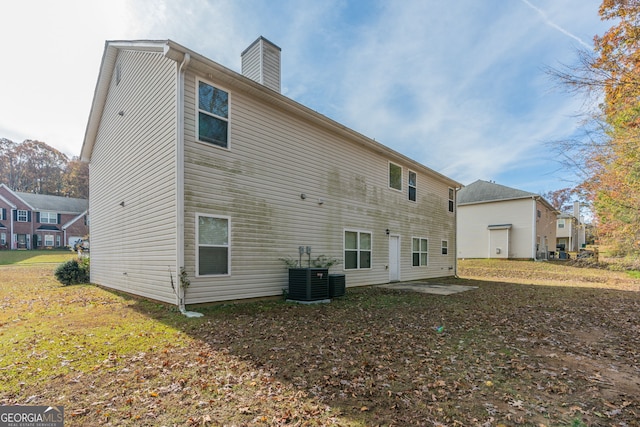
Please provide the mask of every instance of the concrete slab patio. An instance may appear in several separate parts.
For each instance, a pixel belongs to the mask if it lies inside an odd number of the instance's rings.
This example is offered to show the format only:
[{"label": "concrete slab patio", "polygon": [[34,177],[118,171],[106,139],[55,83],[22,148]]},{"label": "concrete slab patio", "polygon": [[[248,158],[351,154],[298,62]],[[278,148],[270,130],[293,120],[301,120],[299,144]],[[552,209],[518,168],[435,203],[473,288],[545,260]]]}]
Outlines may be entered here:
[{"label": "concrete slab patio", "polygon": [[442,284],[430,282],[408,282],[404,283],[391,283],[383,285],[379,287],[390,289],[399,290],[404,290],[441,295],[449,295],[466,291],[479,288],[476,286],[471,286],[448,284]]}]

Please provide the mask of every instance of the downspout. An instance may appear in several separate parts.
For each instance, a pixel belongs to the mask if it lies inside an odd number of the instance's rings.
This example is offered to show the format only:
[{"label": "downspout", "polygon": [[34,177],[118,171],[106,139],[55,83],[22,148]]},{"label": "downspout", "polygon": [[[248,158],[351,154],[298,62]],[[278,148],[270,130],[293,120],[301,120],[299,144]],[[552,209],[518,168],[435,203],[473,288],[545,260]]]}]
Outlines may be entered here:
[{"label": "downspout", "polygon": [[456,187],[454,193],[454,198],[455,196],[454,203],[454,277],[458,279],[458,256],[457,252],[458,244],[458,232],[457,234],[458,229],[457,208],[457,197],[460,187]]},{"label": "downspout", "polygon": [[14,230],[13,215],[14,209],[10,209],[10,250],[14,249],[14,243],[15,245],[14,238]]},{"label": "downspout", "polygon": [[537,254],[536,250],[537,236],[537,196],[533,196],[535,197],[532,197],[533,203],[533,211],[532,234],[532,258],[534,261],[537,260]]},{"label": "downspout", "polygon": [[184,121],[185,115],[184,98],[185,74],[191,58],[189,53],[184,53],[184,57],[178,68],[176,95],[177,101],[176,124],[176,235],[176,269],[177,303],[180,312],[187,317],[202,317],[203,313],[191,312],[186,310],[184,299],[185,299],[185,289],[182,282],[182,272],[184,268],[184,192]]}]

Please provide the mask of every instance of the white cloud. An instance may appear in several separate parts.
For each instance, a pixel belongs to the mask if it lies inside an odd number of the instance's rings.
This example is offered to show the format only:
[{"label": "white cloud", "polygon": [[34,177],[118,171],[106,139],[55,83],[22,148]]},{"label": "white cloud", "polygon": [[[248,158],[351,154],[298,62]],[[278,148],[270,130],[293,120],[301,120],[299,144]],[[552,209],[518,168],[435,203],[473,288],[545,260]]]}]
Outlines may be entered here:
[{"label": "white cloud", "polygon": [[516,170],[538,171],[537,179],[555,169],[540,151],[540,144],[572,134],[576,124],[572,116],[580,102],[549,90],[553,85],[541,69],[574,59],[575,48],[606,27],[597,19],[598,0],[523,0],[519,2],[462,0],[453,2],[416,0],[371,2],[291,0],[161,0],[59,1],[26,0],[3,7],[0,23],[4,36],[0,43],[6,60],[0,68],[0,136],[20,141],[27,138],[40,139],[72,155],[79,155],[105,39],[171,39],[239,72],[241,51],[261,34],[282,48],[282,93],[463,183],[481,179],[513,178]]}]

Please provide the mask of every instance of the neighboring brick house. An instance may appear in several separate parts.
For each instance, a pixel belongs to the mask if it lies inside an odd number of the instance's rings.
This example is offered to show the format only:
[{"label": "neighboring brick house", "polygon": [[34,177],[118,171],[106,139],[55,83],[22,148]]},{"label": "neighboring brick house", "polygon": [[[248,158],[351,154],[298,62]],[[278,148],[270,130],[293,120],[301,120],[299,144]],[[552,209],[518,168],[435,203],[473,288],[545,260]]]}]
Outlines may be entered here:
[{"label": "neighboring brick house", "polygon": [[88,200],[56,196],[17,192],[12,191],[4,184],[0,184],[0,249],[25,249],[58,248],[72,245],[89,233],[88,218]]}]

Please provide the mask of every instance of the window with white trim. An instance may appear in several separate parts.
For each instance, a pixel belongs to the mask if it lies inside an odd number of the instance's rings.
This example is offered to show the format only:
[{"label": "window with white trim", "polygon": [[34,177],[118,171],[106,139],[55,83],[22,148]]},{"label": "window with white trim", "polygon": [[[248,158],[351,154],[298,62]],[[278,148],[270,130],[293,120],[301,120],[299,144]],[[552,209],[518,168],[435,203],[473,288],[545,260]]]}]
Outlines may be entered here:
[{"label": "window with white trim", "polygon": [[221,275],[228,275],[230,270],[230,238],[229,240],[230,221],[228,217],[197,214],[196,219],[197,251],[196,258],[198,276]]},{"label": "window with white trim", "polygon": [[26,210],[18,210],[17,213],[17,221],[20,222],[28,222],[28,211]]},{"label": "window with white trim", "polygon": [[344,238],[344,269],[367,269],[371,268],[372,242],[372,236],[370,232],[360,231],[345,231]]},{"label": "window with white trim", "polygon": [[441,254],[443,255],[447,255],[448,253],[448,241],[446,240],[442,240],[441,245]]},{"label": "window with white trim", "polygon": [[559,219],[558,222],[558,227],[559,229],[563,229],[565,226],[565,219]]},{"label": "window with white trim", "polygon": [[52,235],[45,235],[44,238],[44,246],[50,247],[54,246],[54,236]]},{"label": "window with white trim", "polygon": [[0,244],[2,245],[6,245],[7,241],[7,237],[6,233],[0,233]]},{"label": "window with white trim", "polygon": [[449,188],[448,191],[448,211],[453,213],[454,212],[455,200],[455,191],[453,188]]},{"label": "window with white trim", "polygon": [[408,174],[408,199],[411,201],[416,201],[417,197],[417,175],[414,171],[409,171]]},{"label": "window with white trim", "polygon": [[40,223],[53,224],[57,224],[57,217],[58,217],[57,213],[53,212],[40,212]]},{"label": "window with white trim", "polygon": [[402,190],[402,166],[389,162],[389,187],[396,190]]},{"label": "window with white trim", "polygon": [[415,238],[415,236],[412,240],[412,264],[414,267],[421,266],[428,266],[428,239],[424,238]]},{"label": "window with white trim", "polygon": [[212,144],[224,148],[228,148],[229,132],[229,94],[226,92],[202,81],[198,81],[198,140]]}]

